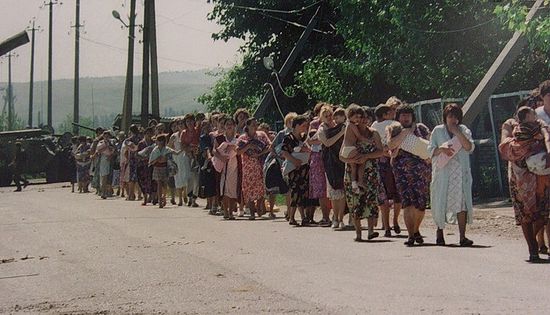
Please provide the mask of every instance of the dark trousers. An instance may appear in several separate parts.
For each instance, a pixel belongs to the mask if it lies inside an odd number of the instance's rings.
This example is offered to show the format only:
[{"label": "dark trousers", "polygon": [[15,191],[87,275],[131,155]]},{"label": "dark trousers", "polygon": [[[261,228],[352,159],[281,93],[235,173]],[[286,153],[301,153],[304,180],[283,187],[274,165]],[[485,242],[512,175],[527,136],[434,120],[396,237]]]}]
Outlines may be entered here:
[{"label": "dark trousers", "polygon": [[28,183],[28,181],[23,177],[19,171],[15,171],[13,175],[13,180],[17,188],[17,190],[21,190],[21,182],[23,182],[26,186]]}]

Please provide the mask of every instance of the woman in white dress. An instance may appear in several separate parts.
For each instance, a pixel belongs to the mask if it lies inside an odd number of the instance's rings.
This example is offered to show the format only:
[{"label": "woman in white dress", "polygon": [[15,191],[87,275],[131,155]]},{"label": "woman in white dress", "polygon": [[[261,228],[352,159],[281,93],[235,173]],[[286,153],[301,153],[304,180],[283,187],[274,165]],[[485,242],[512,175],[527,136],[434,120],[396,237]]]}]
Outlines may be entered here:
[{"label": "woman in white dress", "polygon": [[[187,188],[189,169],[189,163],[187,163],[186,158],[184,154],[174,155],[173,158],[178,168],[178,170],[174,178],[175,186],[177,195],[179,200],[178,202],[178,206],[182,206],[183,204],[187,202]],[[182,151],[181,136],[181,132],[185,127],[185,123],[183,119],[178,119],[176,123],[177,129],[178,131],[172,134],[169,142],[169,146],[176,151]]]},{"label": "woman in white dress", "polygon": [[445,245],[443,230],[446,223],[456,224],[458,220],[461,246],[472,246],[474,242],[466,238],[465,233],[467,223],[471,224],[473,216],[472,193],[472,180],[469,156],[475,148],[470,130],[461,123],[463,113],[459,106],[453,103],[446,106],[443,112],[443,124],[437,126],[433,129],[428,148],[432,157],[432,178],[430,187],[431,197],[431,207],[434,220],[438,228],[436,245]]}]

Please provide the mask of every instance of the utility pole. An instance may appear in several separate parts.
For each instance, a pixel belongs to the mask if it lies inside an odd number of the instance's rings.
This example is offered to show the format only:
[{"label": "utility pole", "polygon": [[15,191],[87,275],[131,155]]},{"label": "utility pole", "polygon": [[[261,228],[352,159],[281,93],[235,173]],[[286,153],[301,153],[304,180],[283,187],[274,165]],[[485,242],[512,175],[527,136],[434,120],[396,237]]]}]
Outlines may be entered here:
[{"label": "utility pole", "polygon": [[49,6],[49,37],[48,60],[48,85],[47,89],[48,91],[47,104],[47,125],[53,128],[52,123],[52,71],[53,65],[52,67],[53,45],[53,6],[60,3],[56,0],[49,0],[49,2],[44,2],[44,6]]},{"label": "utility pole", "polygon": [[[466,101],[462,108],[464,113],[463,122],[469,126],[487,104],[488,99],[498,86],[519,55],[521,54],[523,49],[527,44],[527,40],[522,31],[516,31],[500,53],[478,85]],[[544,6],[544,0],[537,0],[531,8],[526,18],[525,24],[528,24],[537,14],[539,9]]]},{"label": "utility pole", "polygon": [[152,115],[155,117],[160,118],[159,97],[158,69],[157,52],[156,29],[156,19],[155,0],[148,0],[150,5],[149,12],[149,23],[150,39],[151,61],[151,83],[152,105]]},{"label": "utility pole", "polygon": [[[283,82],[290,71],[300,53],[301,53],[312,32],[320,20],[320,17],[322,13],[322,4],[317,7],[317,8],[315,13],[310,20],[307,26],[301,35],[296,44],[288,56],[279,72],[274,74],[279,76]],[[253,116],[257,118],[264,116],[267,110],[275,99],[278,89],[274,89],[273,91],[267,91],[264,95]]]},{"label": "utility pole", "polygon": [[35,27],[35,21],[33,18],[32,23],[32,27],[28,30],[31,31],[31,59],[30,70],[29,93],[29,106],[28,121],[27,125],[32,128],[33,124],[33,105],[34,97],[33,99],[34,93],[34,68],[35,46],[35,31],[40,30],[40,27]]},{"label": "utility pole", "polygon": [[143,35],[143,53],[142,76],[141,115],[141,123],[142,127],[146,128],[148,124],[149,96],[149,79],[150,41],[149,43],[150,35],[150,0],[144,0],[144,12]]},{"label": "utility pole", "polygon": [[136,0],[131,0],[130,5],[129,25],[127,26],[129,30],[128,43],[128,51],[127,70],[126,77],[124,98],[123,105],[121,126],[121,130],[128,132],[130,126],[132,121],[133,93],[133,86],[134,50],[135,29],[136,7]]},{"label": "utility pole", "polygon": [[74,81],[74,97],[73,120],[73,133],[78,136],[79,133],[79,126],[78,128],[79,120],[79,54],[80,28],[84,26],[80,24],[80,0],[76,0],[75,25],[71,26],[75,29],[75,58]]}]

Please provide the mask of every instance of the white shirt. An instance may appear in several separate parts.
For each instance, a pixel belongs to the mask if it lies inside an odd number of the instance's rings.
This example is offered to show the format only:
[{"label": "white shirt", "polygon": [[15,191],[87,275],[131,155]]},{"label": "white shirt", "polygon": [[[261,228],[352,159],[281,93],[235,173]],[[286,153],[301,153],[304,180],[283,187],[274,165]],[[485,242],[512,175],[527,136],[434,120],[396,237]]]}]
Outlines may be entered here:
[{"label": "white shirt", "polygon": [[542,106],[535,109],[535,111],[538,118],[543,121],[546,125],[550,125],[550,117],[546,111],[544,110],[544,106]]},{"label": "white shirt", "polygon": [[381,122],[374,122],[371,127],[376,130],[379,134],[383,145],[387,145],[388,141],[387,137],[386,136],[386,127],[390,125],[395,121],[392,120],[385,120]]}]

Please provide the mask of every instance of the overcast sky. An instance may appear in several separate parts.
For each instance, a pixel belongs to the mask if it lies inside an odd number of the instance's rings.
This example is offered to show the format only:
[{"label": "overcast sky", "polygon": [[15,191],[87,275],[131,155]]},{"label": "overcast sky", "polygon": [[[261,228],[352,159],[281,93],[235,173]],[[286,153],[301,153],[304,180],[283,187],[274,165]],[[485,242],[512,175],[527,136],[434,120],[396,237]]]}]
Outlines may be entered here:
[{"label": "overcast sky", "polygon": [[[228,67],[240,59],[237,50],[241,42],[237,40],[227,42],[220,41],[214,42],[210,35],[221,28],[213,22],[207,21],[206,16],[213,6],[204,0],[156,0],[158,56],[159,71],[194,70],[219,66]],[[119,75],[125,75],[126,70],[128,29],[121,29],[121,23],[112,17],[111,10],[118,10],[127,22],[130,0],[81,0],[81,22],[86,25],[82,30],[80,48],[80,77],[97,77]],[[40,8],[44,0],[0,0],[0,42],[28,27],[32,18],[36,17],[36,25],[41,27],[44,31],[36,33],[35,70],[35,81],[47,80],[48,24],[48,7]],[[75,20],[75,0],[62,0],[63,4],[54,6],[53,79],[70,78],[74,77],[74,34],[71,26]],[[12,79],[17,82],[25,82],[29,80],[30,54],[30,43],[13,50],[19,56],[12,61],[13,74]],[[136,32],[135,51],[135,75],[141,74],[141,56],[142,46],[139,42],[142,33]],[[0,81],[7,81],[7,61],[2,58],[0,65]],[[143,19],[143,0],[138,0],[136,24],[141,24]]]}]

